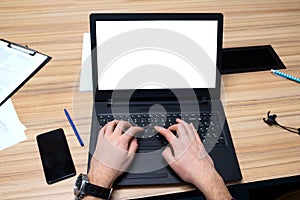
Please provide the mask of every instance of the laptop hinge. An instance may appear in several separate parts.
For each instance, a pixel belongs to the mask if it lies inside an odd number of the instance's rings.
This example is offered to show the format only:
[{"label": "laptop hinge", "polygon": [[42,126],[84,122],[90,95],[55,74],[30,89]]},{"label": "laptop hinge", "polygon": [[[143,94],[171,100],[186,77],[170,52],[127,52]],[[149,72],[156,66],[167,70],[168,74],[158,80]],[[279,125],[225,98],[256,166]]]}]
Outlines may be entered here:
[{"label": "laptop hinge", "polygon": [[[130,103],[137,106],[143,106],[151,104],[157,104],[172,105],[176,105],[179,103],[174,103],[174,101],[156,101],[158,102],[154,101],[131,101]],[[114,104],[115,105],[123,106],[128,104],[128,102],[118,101],[114,101],[110,98],[111,99],[107,99],[107,106],[110,107]]]},{"label": "laptop hinge", "polygon": [[[205,97],[201,97],[199,100],[199,103],[204,104],[211,104],[211,100],[209,98]],[[110,107],[112,106],[113,102],[112,98],[108,98],[110,99],[107,99],[107,106]],[[149,103],[150,102],[144,103],[146,102],[135,102],[136,105],[144,105]],[[167,101],[163,102],[165,104],[174,104],[174,102],[172,101]],[[118,103],[116,104],[124,104],[120,102]],[[162,103],[162,102],[156,102],[158,103]],[[153,101],[152,103],[154,103]]]}]

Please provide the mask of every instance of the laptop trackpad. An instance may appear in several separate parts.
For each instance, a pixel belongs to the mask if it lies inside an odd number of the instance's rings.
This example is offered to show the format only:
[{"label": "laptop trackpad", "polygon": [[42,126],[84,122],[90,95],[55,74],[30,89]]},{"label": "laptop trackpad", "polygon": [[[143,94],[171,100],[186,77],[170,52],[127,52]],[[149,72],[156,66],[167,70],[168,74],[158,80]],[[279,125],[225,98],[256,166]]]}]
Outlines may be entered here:
[{"label": "laptop trackpad", "polygon": [[145,173],[127,173],[125,176],[126,179],[141,179],[150,178],[148,179],[157,178],[166,178],[167,176],[167,170],[164,168],[162,169],[151,172]]}]

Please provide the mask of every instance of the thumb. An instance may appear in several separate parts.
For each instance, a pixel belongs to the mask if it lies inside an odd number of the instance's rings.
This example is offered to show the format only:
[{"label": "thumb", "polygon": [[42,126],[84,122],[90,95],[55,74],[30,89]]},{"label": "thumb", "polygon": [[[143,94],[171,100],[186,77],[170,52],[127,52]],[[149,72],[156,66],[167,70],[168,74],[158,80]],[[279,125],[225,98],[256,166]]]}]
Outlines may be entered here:
[{"label": "thumb", "polygon": [[170,147],[166,147],[166,148],[162,153],[162,155],[164,158],[168,163],[170,166],[174,161],[175,163],[175,157],[174,157]]}]

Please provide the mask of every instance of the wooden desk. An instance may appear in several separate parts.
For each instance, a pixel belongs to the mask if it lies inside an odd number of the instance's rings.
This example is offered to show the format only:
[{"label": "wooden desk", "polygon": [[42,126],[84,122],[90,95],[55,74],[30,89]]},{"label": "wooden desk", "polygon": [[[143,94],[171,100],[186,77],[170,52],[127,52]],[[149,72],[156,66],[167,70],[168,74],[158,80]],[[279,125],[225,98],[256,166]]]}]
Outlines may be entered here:
[{"label": "wooden desk", "polygon": [[[0,23],[1,37],[13,41],[28,45],[52,56],[54,58],[12,98],[19,117],[26,127],[27,140],[21,143],[0,152],[0,189],[1,199],[73,199],[72,189],[75,177],[50,186],[45,183],[44,177],[35,138],[37,134],[60,127],[64,128],[78,173],[86,171],[87,155],[87,150],[80,147],[63,113],[63,108],[68,108],[72,114],[73,88],[80,70],[81,62],[82,34],[89,31],[88,14],[95,11],[104,12],[223,12],[225,17],[224,28],[224,47],[271,44],[279,55],[287,67],[287,72],[300,77],[300,4],[299,0],[278,1],[274,0],[262,1],[208,1],[172,0],[167,2],[158,0],[150,1],[124,1],[118,0],[112,1],[90,0],[84,1],[66,0],[62,1],[58,0],[47,1],[1,0],[0,5]],[[261,121],[269,109],[278,115],[281,123],[291,126],[300,127],[300,85],[296,83],[274,76],[268,72],[257,72],[224,76],[224,100],[229,123],[243,177],[243,183],[280,177],[300,175],[300,137],[296,135],[274,127],[269,127]],[[114,192],[113,199],[122,199],[192,190],[192,186],[158,186],[149,187],[122,188]],[[85,126],[84,122],[78,126]]]}]

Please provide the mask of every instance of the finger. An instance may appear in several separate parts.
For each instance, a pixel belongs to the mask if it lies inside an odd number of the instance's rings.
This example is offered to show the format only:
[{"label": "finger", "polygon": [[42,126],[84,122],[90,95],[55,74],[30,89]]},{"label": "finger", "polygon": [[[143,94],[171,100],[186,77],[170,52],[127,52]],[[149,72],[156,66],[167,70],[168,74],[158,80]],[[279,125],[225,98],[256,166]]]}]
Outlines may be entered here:
[{"label": "finger", "polygon": [[178,119],[177,117],[176,122],[185,126],[186,128],[189,127],[189,124],[183,120],[179,118]]},{"label": "finger", "polygon": [[95,143],[96,146],[94,147],[99,148],[99,144],[100,146],[102,139],[103,141],[104,135],[104,130],[103,132],[104,127],[100,129],[97,136],[96,136],[95,140],[92,141],[95,141],[96,139],[96,145]]},{"label": "finger", "polygon": [[172,131],[176,131],[176,132],[178,136],[178,138],[184,138],[186,134],[185,131],[186,133],[185,127],[184,129],[183,125],[179,124],[175,124],[175,125],[170,126],[168,129]]},{"label": "finger", "polygon": [[123,141],[128,144],[133,137],[138,133],[144,131],[144,129],[140,127],[136,126],[132,126],[121,136],[124,138]]},{"label": "finger", "polygon": [[191,122],[190,125],[195,136],[197,142],[201,144],[202,144],[202,142],[197,131],[196,130],[193,124]]},{"label": "finger", "polygon": [[138,148],[138,145],[137,140],[138,139],[134,138],[130,141],[129,145],[128,152],[131,154],[136,152]]},{"label": "finger", "polygon": [[118,121],[118,122],[115,129],[114,130],[113,134],[116,135],[120,135],[124,133],[131,125],[129,122],[125,121]]},{"label": "finger", "polygon": [[168,127],[167,129],[172,131],[176,131],[177,132],[179,128],[179,124],[175,124],[173,125]]},{"label": "finger", "polygon": [[168,127],[168,129],[172,130],[176,130],[177,129],[179,124],[175,124],[173,125]]},{"label": "finger", "polygon": [[105,135],[106,125],[102,127],[99,131],[96,139],[97,141],[98,142],[94,145],[96,145],[96,149],[100,148],[101,144],[105,139],[104,140]]},{"label": "finger", "polygon": [[162,154],[164,158],[167,162],[170,166],[174,161],[175,163],[175,159],[174,155],[173,155],[170,147],[167,147],[162,153]]},{"label": "finger", "polygon": [[154,129],[166,138],[167,141],[171,144],[174,139],[176,139],[176,136],[169,130],[162,127],[156,126],[154,126]]},{"label": "finger", "polygon": [[111,134],[111,132],[112,134],[117,124],[117,121],[113,120],[114,121],[109,122],[106,124],[106,128],[105,133]]},{"label": "finger", "polygon": [[106,124],[100,128],[100,133],[101,131],[104,135],[105,134],[107,126],[109,125],[107,124]]},{"label": "finger", "polygon": [[99,137],[99,135],[104,136],[105,131],[106,129],[106,125],[104,126],[99,130],[98,135]]},{"label": "finger", "polygon": [[186,138],[187,138],[191,141],[193,141],[195,138],[195,136],[192,130],[190,125],[186,122],[185,121],[178,118],[179,119],[176,119],[177,122],[182,125],[185,129],[187,134],[186,133]]}]

